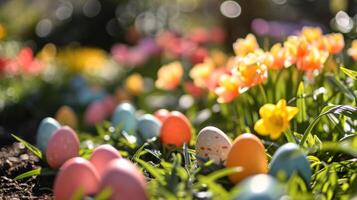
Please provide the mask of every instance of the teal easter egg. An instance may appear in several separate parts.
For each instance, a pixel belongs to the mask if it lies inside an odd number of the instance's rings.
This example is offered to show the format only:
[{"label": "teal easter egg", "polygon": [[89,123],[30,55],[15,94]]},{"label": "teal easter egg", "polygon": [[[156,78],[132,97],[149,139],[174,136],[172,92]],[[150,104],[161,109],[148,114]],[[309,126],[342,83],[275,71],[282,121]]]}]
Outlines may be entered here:
[{"label": "teal easter egg", "polygon": [[142,144],[149,139],[156,137],[159,137],[160,129],[162,124],[161,123],[159,119],[158,119],[154,116],[150,114],[145,114],[138,119],[137,132],[137,140],[138,144]]},{"label": "teal easter egg", "polygon": [[134,134],[137,126],[137,120],[135,114],[135,108],[129,103],[122,103],[117,106],[113,114],[112,121],[112,125],[115,127],[119,127],[123,130],[132,135]]},{"label": "teal easter egg", "polygon": [[49,139],[50,139],[55,131],[61,127],[61,125],[54,119],[50,117],[45,117],[41,122],[37,131],[36,140],[37,147],[42,151],[45,152],[48,144]]},{"label": "teal easter egg", "polygon": [[237,196],[233,199],[238,200],[273,200],[280,199],[284,194],[285,193],[283,188],[281,184],[272,177],[268,175],[264,174],[259,174],[250,177],[246,179],[237,186],[239,190],[238,196]]},{"label": "teal easter egg", "polygon": [[294,172],[299,174],[304,180],[307,184],[309,184],[311,179],[312,173],[310,168],[310,164],[305,154],[299,149],[298,145],[297,145],[293,143],[289,143],[282,145],[275,153],[272,158],[270,165],[269,174],[270,174],[276,177],[280,172],[284,173],[287,177],[288,179]]}]

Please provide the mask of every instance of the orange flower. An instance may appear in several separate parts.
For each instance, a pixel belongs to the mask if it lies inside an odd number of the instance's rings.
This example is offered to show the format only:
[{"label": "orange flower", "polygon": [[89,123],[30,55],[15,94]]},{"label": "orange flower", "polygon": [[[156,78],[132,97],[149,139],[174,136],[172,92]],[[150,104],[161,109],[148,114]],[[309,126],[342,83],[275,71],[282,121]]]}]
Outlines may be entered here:
[{"label": "orange flower", "polygon": [[357,39],[356,39],[354,40],[353,41],[351,47],[352,48],[349,48],[347,52],[349,56],[351,56],[356,62],[357,60]]},{"label": "orange flower", "polygon": [[214,68],[214,63],[209,59],[204,59],[206,60],[202,63],[197,64],[191,69],[189,74],[192,79],[194,80],[194,84],[199,87],[204,88],[208,87],[207,86],[207,82],[209,78],[215,67]]},{"label": "orange flower", "polygon": [[297,62],[297,67],[299,70],[308,71],[318,70],[323,67],[323,65],[326,61],[328,57],[328,52],[319,50],[317,47],[311,46],[310,47],[307,53],[304,57],[299,58]]},{"label": "orange flower", "polygon": [[215,91],[215,92],[218,97],[217,101],[220,103],[228,103],[234,100],[234,98],[238,96],[239,94],[238,90],[239,88],[239,83],[237,77],[228,74],[224,74],[222,75],[221,75],[218,82],[218,86]]},{"label": "orange flower", "polygon": [[182,76],[183,76],[183,68],[180,62],[176,61],[163,66],[158,70],[158,78],[155,84],[157,88],[158,88],[166,90],[171,90],[175,88],[180,84]]},{"label": "orange flower", "polygon": [[260,84],[267,79],[267,67],[265,63],[266,63],[267,55],[263,53],[259,53],[257,52],[255,53],[251,53],[246,56],[239,59],[237,63],[237,66],[232,70],[234,75],[235,75],[240,78],[241,84],[242,88],[247,88]]},{"label": "orange flower", "polygon": [[285,63],[286,54],[286,50],[280,43],[276,43],[278,44],[273,45],[270,51],[271,56],[272,54],[273,61],[271,65],[268,65],[269,69],[280,69],[284,67]]},{"label": "orange flower", "polygon": [[329,53],[334,54],[336,54],[342,51],[345,45],[344,42],[344,38],[342,34],[338,33],[332,33],[324,36],[325,43],[326,49]]},{"label": "orange flower", "polygon": [[233,44],[233,48],[236,55],[239,56],[244,56],[255,51],[255,50],[259,49],[259,45],[257,42],[256,37],[252,34],[248,34],[245,39],[241,38],[237,39],[237,41]]},{"label": "orange flower", "polygon": [[322,30],[318,27],[303,27],[301,34],[306,40],[310,43],[317,41],[321,39],[323,35],[322,34]]}]

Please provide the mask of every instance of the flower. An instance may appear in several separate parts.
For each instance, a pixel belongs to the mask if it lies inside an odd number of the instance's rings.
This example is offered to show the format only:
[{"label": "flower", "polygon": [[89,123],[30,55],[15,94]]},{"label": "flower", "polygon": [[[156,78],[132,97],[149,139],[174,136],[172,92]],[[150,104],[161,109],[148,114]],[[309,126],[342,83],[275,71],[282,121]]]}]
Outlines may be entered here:
[{"label": "flower", "polygon": [[286,100],[282,99],[276,105],[272,104],[266,104],[261,107],[259,111],[259,113],[261,117],[255,124],[254,129],[257,133],[263,136],[270,136],[270,138],[274,140],[280,137],[282,133],[288,129],[290,120],[297,114],[298,110],[298,108],[289,106],[286,105]]},{"label": "flower", "polygon": [[156,87],[162,89],[167,90],[171,90],[175,88],[180,84],[182,76],[183,76],[183,68],[180,62],[176,61],[171,63],[170,63],[161,67],[158,71],[158,78],[155,83]]},{"label": "flower", "polygon": [[273,59],[273,61],[271,65],[268,65],[269,69],[280,69],[284,67],[285,66],[286,50],[280,43],[276,43],[278,44],[273,45],[270,51],[270,53]]},{"label": "flower", "polygon": [[215,92],[218,97],[217,101],[219,102],[217,103],[228,103],[234,100],[234,98],[238,96],[239,94],[239,82],[237,78],[237,77],[227,74],[222,74],[218,82],[218,86],[215,90]]},{"label": "flower", "polygon": [[127,78],[125,82],[125,86],[126,90],[130,92],[133,95],[138,95],[143,91],[144,87],[144,82],[143,78],[140,74],[136,73],[134,73]]},{"label": "flower", "polygon": [[357,61],[357,39],[355,40],[353,40],[351,48],[349,48],[347,52],[349,56],[350,56],[354,59],[353,60]]},{"label": "flower", "polygon": [[197,64],[190,70],[189,75],[193,80],[195,85],[202,88],[206,88],[207,86],[207,82],[209,79],[215,67],[213,62],[209,59],[204,59],[206,60],[202,63]]},{"label": "flower", "polygon": [[6,37],[7,33],[5,26],[2,24],[0,24],[0,40],[2,40]]},{"label": "flower", "polygon": [[309,71],[318,70],[322,68],[328,57],[328,52],[319,50],[317,47],[311,46],[309,50],[307,51],[306,55],[298,59],[296,64],[298,69],[304,71]]},{"label": "flower", "polygon": [[336,54],[342,51],[345,45],[344,42],[344,38],[342,34],[338,33],[332,33],[324,36],[326,43],[327,51],[332,54]]},{"label": "flower", "polygon": [[301,34],[309,43],[316,41],[318,41],[323,35],[322,36],[322,32],[321,28],[317,27],[303,27]]},{"label": "flower", "polygon": [[250,53],[254,52],[255,50],[259,49],[259,46],[257,42],[256,37],[252,34],[248,34],[245,39],[241,38],[237,39],[237,41],[233,44],[233,48],[236,55],[239,56],[245,56]]}]

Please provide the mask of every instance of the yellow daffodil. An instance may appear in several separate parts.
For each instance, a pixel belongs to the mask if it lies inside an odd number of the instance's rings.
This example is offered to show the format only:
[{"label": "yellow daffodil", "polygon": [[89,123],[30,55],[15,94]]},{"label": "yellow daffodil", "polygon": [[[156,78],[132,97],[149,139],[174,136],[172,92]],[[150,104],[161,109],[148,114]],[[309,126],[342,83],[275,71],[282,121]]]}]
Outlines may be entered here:
[{"label": "yellow daffodil", "polygon": [[292,118],[297,114],[298,110],[298,108],[289,106],[286,105],[286,100],[282,99],[276,105],[272,104],[266,104],[261,107],[259,111],[261,118],[255,123],[254,130],[258,133],[263,136],[270,136],[270,138],[274,140],[280,137],[282,133],[288,129],[290,124],[289,123]]}]

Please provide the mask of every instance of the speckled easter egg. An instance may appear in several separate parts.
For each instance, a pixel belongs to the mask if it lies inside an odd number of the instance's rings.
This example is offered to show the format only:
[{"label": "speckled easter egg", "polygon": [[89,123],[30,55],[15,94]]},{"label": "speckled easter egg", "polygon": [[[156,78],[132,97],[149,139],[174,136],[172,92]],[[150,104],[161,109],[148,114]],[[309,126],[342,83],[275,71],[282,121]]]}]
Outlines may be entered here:
[{"label": "speckled easter egg", "polygon": [[137,132],[137,138],[138,144],[142,144],[149,139],[153,138],[154,137],[158,137],[160,133],[160,129],[162,124],[161,121],[154,116],[150,114],[145,114],[138,119]]},{"label": "speckled easter egg", "polygon": [[162,142],[163,143],[169,145],[174,145],[178,147],[182,146],[185,143],[189,143],[191,138],[191,126],[190,122],[186,117],[186,116],[181,113],[177,111],[172,111],[169,115],[164,121],[160,130],[160,138]]},{"label": "speckled easter egg", "polygon": [[163,123],[165,119],[169,116],[170,112],[168,110],[164,109],[161,109],[157,110],[154,114],[155,118],[156,117]]},{"label": "speckled easter egg", "polygon": [[100,177],[102,177],[103,174],[107,167],[110,162],[111,161],[115,159],[121,158],[121,156],[119,152],[112,146],[108,144],[104,144],[106,145],[101,145],[96,148],[95,149],[92,154],[90,158],[90,162],[93,164],[97,171]]},{"label": "speckled easter egg", "polygon": [[67,126],[63,127],[59,128],[53,135],[49,141],[48,144],[46,151],[46,158],[49,165],[53,168],[58,168],[64,163],[68,160],[79,155],[79,140],[77,135],[74,130]]},{"label": "speckled easter egg", "polygon": [[262,143],[259,138],[252,134],[246,133],[237,137],[234,141],[231,149],[228,154],[226,162],[226,167],[242,167],[242,171],[240,172],[229,175],[229,179],[234,183],[237,183],[248,177],[256,174],[267,173],[268,169],[268,164],[267,157],[265,153],[265,149]]},{"label": "speckled easter egg", "polygon": [[106,113],[102,103],[101,101],[94,101],[96,102],[92,102],[86,109],[84,115],[84,120],[87,125],[94,125],[98,123],[103,121],[106,117]]},{"label": "speckled easter egg", "polygon": [[77,191],[81,191],[83,195],[90,195],[94,194],[98,191],[99,185],[99,176],[94,166],[88,161],[80,157],[76,157],[71,159],[64,163],[64,164],[59,171],[55,179],[54,186],[54,195],[56,200],[68,200],[73,198]]},{"label": "speckled easter egg", "polygon": [[224,132],[217,128],[212,126],[210,126],[203,128],[199,133],[197,138],[196,147],[196,153],[199,157],[213,160],[217,164],[222,163],[226,160],[228,153],[232,146],[231,141]]},{"label": "speckled easter egg", "polygon": [[112,121],[113,126],[116,127],[123,127],[121,128],[130,134],[134,134],[137,126],[137,120],[135,114],[135,108],[129,103],[122,103],[117,106],[113,114]]},{"label": "speckled easter egg", "polygon": [[312,174],[310,167],[310,164],[305,154],[299,149],[298,145],[297,145],[293,143],[289,143],[282,145],[274,154],[270,163],[269,175],[270,174],[277,177],[278,173],[283,173],[288,178],[295,172],[296,172],[307,182],[305,183],[310,183],[311,178]]},{"label": "speckled easter egg", "polygon": [[58,110],[55,116],[56,120],[62,125],[67,125],[75,129],[76,128],[78,124],[78,120],[76,115],[74,111],[68,106],[61,106]]},{"label": "speckled easter egg", "polygon": [[50,139],[55,131],[61,127],[61,125],[54,119],[50,117],[45,117],[41,122],[37,131],[36,140],[37,147],[42,151],[46,151],[49,139]]},{"label": "speckled easter egg", "polygon": [[106,188],[110,188],[112,192],[110,199],[113,200],[124,200],[131,199],[140,200],[144,200],[148,199],[146,192],[147,185],[145,179],[143,175],[137,167],[127,159],[121,158],[123,159],[116,159],[111,161],[101,180],[100,191],[104,190]]},{"label": "speckled easter egg", "polygon": [[260,175],[255,175],[246,179],[239,184],[238,186],[240,193],[233,199],[238,200],[275,200],[280,199],[283,195],[284,197],[284,190],[280,183],[270,176],[265,174],[258,174]]}]

